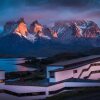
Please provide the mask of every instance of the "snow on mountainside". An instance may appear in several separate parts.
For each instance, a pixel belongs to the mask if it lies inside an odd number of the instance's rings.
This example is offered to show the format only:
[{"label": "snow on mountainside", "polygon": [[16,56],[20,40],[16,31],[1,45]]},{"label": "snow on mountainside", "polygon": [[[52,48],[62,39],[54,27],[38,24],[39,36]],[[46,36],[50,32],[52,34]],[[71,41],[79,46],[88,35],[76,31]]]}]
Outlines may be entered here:
[{"label": "snow on mountainside", "polygon": [[24,18],[20,18],[17,22],[13,21],[11,21],[7,22],[4,26],[4,30],[2,35],[4,35],[14,33],[19,35],[22,36],[26,37],[29,33],[38,36],[36,37],[41,37],[49,39],[57,39],[61,41],[67,40],[67,39],[69,40],[76,37],[77,38],[95,38],[100,36],[100,29],[96,23],[92,21],[86,21],[82,20],[74,21],[61,21],[55,22],[53,27],[50,27],[50,28],[39,23],[37,20],[32,22],[29,27],[28,29],[28,27],[24,20]]},{"label": "snow on mountainside", "polygon": [[30,26],[29,31],[31,34],[34,34],[38,37],[47,38],[45,39],[50,39],[49,35],[50,33],[51,35],[51,31],[49,34],[49,30],[47,30],[47,28],[42,25],[36,20],[37,21],[33,21]]},{"label": "snow on mountainside", "polygon": [[52,30],[56,30],[54,31],[56,32],[58,36],[58,40],[59,40],[64,43],[66,43],[75,39],[76,38],[86,38],[84,39],[89,38],[95,38],[100,36],[100,29],[97,24],[91,21],[83,21],[85,20],[81,21],[80,20],[78,21],[60,21],[56,22],[52,28]]},{"label": "snow on mountainside", "polygon": [[27,25],[22,17],[21,19],[16,22],[12,21],[13,22],[7,22],[4,27],[4,31],[2,33],[0,40],[0,56],[6,56],[23,57],[36,56],[41,57],[45,57],[52,56],[56,54],[67,52],[71,52],[74,53],[78,52],[83,53],[86,51],[88,51],[94,48],[96,48],[100,47],[100,30],[96,23],[95,23],[91,21],[59,21],[55,23],[53,27],[49,27],[42,25],[37,21],[33,21],[29,27],[28,29]]}]

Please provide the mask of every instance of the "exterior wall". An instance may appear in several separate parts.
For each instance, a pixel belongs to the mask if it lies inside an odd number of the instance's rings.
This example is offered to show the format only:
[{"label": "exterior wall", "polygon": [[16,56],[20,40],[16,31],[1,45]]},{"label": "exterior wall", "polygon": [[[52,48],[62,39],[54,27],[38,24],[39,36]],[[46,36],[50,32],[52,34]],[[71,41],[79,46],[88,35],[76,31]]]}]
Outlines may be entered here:
[{"label": "exterior wall", "polygon": [[[78,78],[82,79],[86,78],[87,79],[92,79],[94,80],[97,79],[95,80],[100,79],[100,72],[97,71],[100,71],[100,65],[95,65],[97,66],[91,64],[100,63],[100,61],[97,62],[88,64],[84,66],[70,70],[67,70],[55,72],[55,78],[56,82],[57,82],[71,78]],[[76,73],[74,72],[76,69],[77,72]]]},{"label": "exterior wall", "polygon": [[[57,69],[62,69],[63,68],[63,66],[49,66],[47,67],[46,72],[47,73],[46,75],[47,75],[47,79],[49,79],[49,82],[57,82],[55,81],[55,77],[52,77],[50,76],[50,71],[52,71]],[[54,73],[55,74],[55,73]],[[54,76],[55,76],[55,75]]]},{"label": "exterior wall", "polygon": [[49,82],[56,82],[55,78],[49,78]]},{"label": "exterior wall", "polygon": [[89,87],[100,86],[100,83],[87,82],[65,82],[64,86],[65,84],[65,87]]},{"label": "exterior wall", "polygon": [[0,89],[3,89],[12,91],[16,93],[24,93],[37,92],[46,92],[53,91],[61,89],[65,87],[80,87],[93,86],[100,86],[100,82],[63,82],[58,84],[57,84],[45,87],[37,86],[25,86],[11,85],[6,85],[4,84],[0,85]]},{"label": "exterior wall", "polygon": [[[20,97],[24,99],[25,97],[25,100],[28,100],[30,98],[31,99],[35,99],[36,100],[36,99],[40,100],[41,99],[45,99],[47,97],[52,96],[56,94],[58,94],[63,91],[71,91],[73,90],[69,90],[68,87],[74,88],[75,86],[75,88],[80,87],[90,87],[97,86],[95,87],[99,86],[100,88],[100,83],[96,83],[88,82],[90,83],[82,82],[65,82],[61,83],[53,85],[46,87],[32,86],[24,86],[10,85],[6,85],[4,84],[0,85],[0,89],[2,90],[3,89],[16,93],[23,93],[21,94],[25,93],[29,93],[40,92],[45,92],[45,94],[43,95],[31,96],[27,95],[29,96],[26,95],[24,98],[24,96]],[[20,98],[16,96],[15,96],[15,98]]]},{"label": "exterior wall", "polygon": [[[1,85],[3,86],[0,85],[0,89],[6,89],[7,91],[7,89],[11,91],[11,92],[20,93],[28,93],[33,92],[33,93],[38,91],[39,93],[40,91],[41,89],[41,91],[47,93],[44,95],[31,96],[27,95],[29,96],[23,96],[19,97],[21,96],[15,96],[14,94],[14,96],[10,94],[10,96],[11,96],[15,99],[18,100],[16,99],[25,100],[30,100],[31,99],[35,100],[38,99],[36,100],[46,99],[46,97],[52,96],[56,94],[58,94],[64,91],[68,91],[66,92],[71,91],[73,90],[68,90],[68,87],[71,87],[71,89],[78,87],[90,87],[99,86],[100,88],[100,83],[94,83],[88,82],[90,83],[82,82],[64,82],[62,83],[57,84],[50,86],[46,87],[32,86],[22,86],[8,85],[3,85],[5,86]],[[6,96],[7,95],[7,97],[9,97],[8,95],[9,94],[4,94]],[[2,95],[2,94],[0,94],[0,98]]]},{"label": "exterior wall", "polygon": [[[89,78],[89,79],[96,80],[100,80],[100,73],[95,73],[97,74],[92,74]],[[98,76],[99,76],[99,77],[98,78]]]},{"label": "exterior wall", "polygon": [[5,83],[0,83],[0,90],[3,89],[4,89]]},{"label": "exterior wall", "polygon": [[5,79],[5,71],[0,71],[0,80],[3,79]]},{"label": "exterior wall", "polygon": [[49,71],[51,71],[61,68],[63,68],[63,66],[47,66],[46,72],[47,74],[47,78],[51,78],[50,77]]},{"label": "exterior wall", "polygon": [[0,71],[0,86],[4,85],[5,83],[5,71]]},{"label": "exterior wall", "polygon": [[48,91],[53,91],[58,90],[64,87],[64,83],[58,83],[60,84],[56,84],[48,87]]},{"label": "exterior wall", "polygon": [[[82,71],[84,69],[88,68],[90,64],[77,68],[71,70],[67,70],[56,72],[55,71],[55,76],[56,82],[60,81],[71,78],[78,78],[78,77]],[[73,73],[74,70],[77,70],[77,73]]]},{"label": "exterior wall", "polygon": [[11,85],[4,85],[3,89],[4,87],[4,89],[12,91],[18,93],[24,93],[37,92],[45,92],[46,91],[46,87],[32,86],[25,86]]},{"label": "exterior wall", "polygon": [[[96,71],[100,71],[100,66],[92,66],[88,71],[84,72],[80,78],[84,78],[84,77],[89,75],[91,72]],[[97,80],[99,76],[100,79],[100,74],[98,77],[97,75]],[[95,79],[93,78],[91,77],[91,79]],[[96,72],[96,74],[97,74],[97,73]],[[92,74],[91,73],[91,75],[92,75]]]},{"label": "exterior wall", "polygon": [[78,78],[83,69],[85,69],[89,68],[90,64],[86,64],[88,65],[85,65],[81,67],[75,69],[73,70],[77,70],[77,73],[74,73],[73,78]]},{"label": "exterior wall", "polygon": [[74,77],[73,76],[73,70],[64,70],[66,71],[55,72],[55,78],[56,82],[60,81]]}]

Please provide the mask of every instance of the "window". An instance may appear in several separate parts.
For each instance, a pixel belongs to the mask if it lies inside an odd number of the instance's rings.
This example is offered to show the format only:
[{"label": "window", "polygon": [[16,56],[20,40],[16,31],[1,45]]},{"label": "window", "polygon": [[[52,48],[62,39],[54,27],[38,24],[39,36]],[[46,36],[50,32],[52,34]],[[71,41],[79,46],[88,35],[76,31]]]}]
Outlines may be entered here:
[{"label": "window", "polygon": [[4,83],[4,80],[0,80],[0,83]]},{"label": "window", "polygon": [[16,96],[22,97],[27,96],[34,96],[41,95],[45,95],[45,91],[41,92],[35,92],[31,93],[33,92],[29,93],[16,93],[8,90],[4,90],[4,93],[10,94]]},{"label": "window", "polygon": [[55,76],[53,71],[48,72],[50,73],[50,78],[54,78],[54,76]]},{"label": "window", "polygon": [[73,70],[73,73],[77,73],[77,70]]}]

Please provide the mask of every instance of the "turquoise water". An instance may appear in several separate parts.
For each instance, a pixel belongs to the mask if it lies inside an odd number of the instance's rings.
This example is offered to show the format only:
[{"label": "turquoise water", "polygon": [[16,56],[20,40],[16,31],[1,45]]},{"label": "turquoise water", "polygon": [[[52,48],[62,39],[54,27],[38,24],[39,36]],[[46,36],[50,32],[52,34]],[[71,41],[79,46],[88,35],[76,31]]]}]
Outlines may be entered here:
[{"label": "turquoise water", "polygon": [[27,67],[26,66],[18,65],[16,64],[23,63],[25,61],[24,58],[8,58],[6,59],[0,59],[0,70],[5,70],[3,71],[9,72],[22,71],[34,71],[36,69]]}]

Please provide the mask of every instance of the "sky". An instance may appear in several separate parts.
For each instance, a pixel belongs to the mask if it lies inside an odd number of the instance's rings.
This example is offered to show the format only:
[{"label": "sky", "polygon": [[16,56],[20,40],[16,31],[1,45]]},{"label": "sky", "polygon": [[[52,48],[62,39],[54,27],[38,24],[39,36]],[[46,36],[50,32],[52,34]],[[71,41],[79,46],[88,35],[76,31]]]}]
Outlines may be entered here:
[{"label": "sky", "polygon": [[20,17],[24,17],[27,24],[30,24],[32,21],[37,20],[43,24],[48,25],[52,25],[55,21],[62,20],[80,20],[82,19],[95,21],[100,27],[100,0],[0,0],[0,29],[2,29],[3,25],[8,21],[14,20],[18,20]]}]

